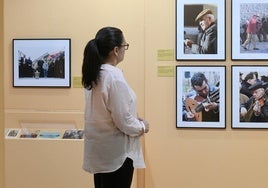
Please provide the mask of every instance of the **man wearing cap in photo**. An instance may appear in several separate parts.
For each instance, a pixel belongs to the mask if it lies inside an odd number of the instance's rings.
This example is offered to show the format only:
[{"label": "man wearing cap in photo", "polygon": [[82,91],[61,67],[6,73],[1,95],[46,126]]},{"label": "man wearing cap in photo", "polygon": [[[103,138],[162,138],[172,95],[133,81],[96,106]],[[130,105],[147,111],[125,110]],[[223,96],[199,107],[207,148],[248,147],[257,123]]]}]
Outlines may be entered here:
[{"label": "man wearing cap in photo", "polygon": [[248,89],[250,88],[249,87],[255,84],[256,82],[260,82],[260,80],[258,78],[258,73],[256,72],[249,72],[242,81],[241,84],[240,93],[246,95],[249,99],[252,95],[252,91]]},{"label": "man wearing cap in photo", "polygon": [[199,24],[201,27],[203,31],[203,32],[197,44],[193,44],[195,43],[191,40],[187,38],[184,42],[187,47],[191,48],[192,53],[197,54],[217,54],[217,26],[215,22],[215,18],[211,10],[209,9],[204,9],[203,11],[198,14],[195,20],[197,22],[199,22]]},{"label": "man wearing cap in photo", "polygon": [[260,49],[256,48],[257,32],[258,28],[257,29],[258,20],[259,16],[256,14],[255,13],[249,21],[246,32],[247,33],[247,37],[246,41],[242,44],[242,46],[244,50],[248,50],[248,44],[252,43],[253,50],[258,50]]},{"label": "man wearing cap in photo", "polygon": [[242,104],[241,103],[240,113],[240,117],[241,117],[240,121],[251,122],[268,122],[268,98],[266,94],[266,89],[268,85],[268,83],[264,82],[258,82],[248,88],[252,91],[253,96],[249,98],[249,99],[246,103]]}]

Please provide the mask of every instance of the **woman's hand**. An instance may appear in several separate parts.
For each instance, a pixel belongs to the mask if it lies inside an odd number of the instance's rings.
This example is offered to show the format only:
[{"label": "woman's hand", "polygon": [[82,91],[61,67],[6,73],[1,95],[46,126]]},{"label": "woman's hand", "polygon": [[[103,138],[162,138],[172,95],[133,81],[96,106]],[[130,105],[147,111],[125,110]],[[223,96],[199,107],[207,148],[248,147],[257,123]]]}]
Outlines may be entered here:
[{"label": "woman's hand", "polygon": [[144,125],[144,129],[145,128],[143,131],[143,133],[148,133],[149,131],[149,123],[145,120],[141,118],[138,118],[140,122],[141,121]]}]

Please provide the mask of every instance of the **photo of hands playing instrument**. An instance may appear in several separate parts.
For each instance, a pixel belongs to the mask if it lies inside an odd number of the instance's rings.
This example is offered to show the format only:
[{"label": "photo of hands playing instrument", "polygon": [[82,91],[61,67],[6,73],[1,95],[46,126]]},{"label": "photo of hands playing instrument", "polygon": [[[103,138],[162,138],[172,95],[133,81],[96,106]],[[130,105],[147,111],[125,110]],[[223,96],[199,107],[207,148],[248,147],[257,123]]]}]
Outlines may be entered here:
[{"label": "photo of hands playing instrument", "polygon": [[220,96],[219,83],[217,80],[218,75],[214,72],[207,72],[205,73],[214,80],[210,84],[207,78],[203,72],[197,72],[190,78],[190,82],[187,87],[189,91],[186,94],[183,100],[183,121],[194,121],[219,122],[219,102]]},{"label": "photo of hands playing instrument", "polygon": [[240,100],[241,100],[243,96],[248,98],[244,101],[239,101],[241,102],[240,107],[240,122],[267,122],[268,120],[268,106],[267,93],[266,95],[268,83],[259,80],[259,81],[256,80],[254,84],[249,86],[248,89],[251,93],[252,94],[249,98],[244,94],[240,92]]},{"label": "photo of hands playing instrument", "polygon": [[215,91],[211,93],[211,96],[207,96],[206,98],[203,97],[198,95],[193,98],[195,99],[189,98],[188,97],[185,101],[185,105],[187,112],[187,118],[190,119],[198,121],[202,121],[202,111],[208,112],[212,110],[214,110],[218,108],[219,93],[219,89],[216,89]]}]

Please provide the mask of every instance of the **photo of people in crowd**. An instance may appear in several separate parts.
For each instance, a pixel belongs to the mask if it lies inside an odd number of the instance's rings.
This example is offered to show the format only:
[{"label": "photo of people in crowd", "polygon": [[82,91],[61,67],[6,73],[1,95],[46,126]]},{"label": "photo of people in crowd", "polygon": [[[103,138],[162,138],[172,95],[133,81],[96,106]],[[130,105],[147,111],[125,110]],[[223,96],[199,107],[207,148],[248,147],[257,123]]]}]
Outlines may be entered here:
[{"label": "photo of people in crowd", "polygon": [[18,53],[19,57],[18,58],[19,74],[19,78],[33,78],[37,79],[42,78],[63,78],[65,77],[64,72],[65,74],[64,68],[65,62],[65,56],[64,51],[59,51],[51,53],[47,52],[43,54],[42,54],[37,58],[32,60],[30,55],[28,55],[19,50]]},{"label": "photo of people in crowd", "polygon": [[232,38],[232,42],[231,46],[232,50],[232,60],[264,60],[268,58],[268,3],[261,0],[237,0],[232,2],[232,33],[231,31]]},{"label": "photo of people in crowd", "polygon": [[240,6],[240,41],[241,45],[240,52],[243,53],[267,53],[268,51],[268,3],[241,3]]},{"label": "photo of people in crowd", "polygon": [[258,67],[260,66],[233,66],[233,86],[234,84],[233,91],[233,97],[232,95],[233,103],[233,111],[234,123],[238,124],[233,126],[243,127],[259,128],[264,126],[268,128],[267,121],[268,123],[268,67],[264,66]]},{"label": "photo of people in crowd", "polygon": [[70,40],[68,39],[13,39],[13,72],[14,70],[13,78],[14,86],[31,86],[64,87],[70,87]]},{"label": "photo of people in crowd", "polygon": [[225,124],[222,124],[224,118],[223,114],[225,113],[224,106],[224,86],[225,88],[224,67],[218,67],[213,70],[212,67],[187,67],[187,69],[184,67],[177,67],[177,119],[178,119],[177,123],[180,122],[182,126],[186,125],[194,127],[210,126],[219,128],[223,128]]},{"label": "photo of people in crowd", "polygon": [[19,59],[18,65],[19,67],[19,78],[27,78],[25,77],[38,79],[41,78],[64,78],[65,76],[64,67],[65,63],[64,60],[65,54],[64,56],[64,51],[59,51],[51,53],[45,52],[47,53],[43,54],[39,57],[33,60],[32,61],[31,56],[28,55],[23,53],[22,51],[18,51]]}]

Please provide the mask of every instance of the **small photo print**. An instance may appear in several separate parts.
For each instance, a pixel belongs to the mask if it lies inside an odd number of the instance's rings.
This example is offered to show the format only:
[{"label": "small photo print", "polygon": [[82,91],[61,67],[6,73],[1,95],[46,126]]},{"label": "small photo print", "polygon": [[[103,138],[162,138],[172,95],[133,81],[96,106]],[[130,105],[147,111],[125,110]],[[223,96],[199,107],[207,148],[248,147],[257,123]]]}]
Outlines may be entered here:
[{"label": "small photo print", "polygon": [[73,129],[75,130],[67,130],[64,132],[63,139],[83,139],[83,134],[84,134],[83,130],[79,130]]},{"label": "small photo print", "polygon": [[41,131],[39,135],[39,138],[51,139],[55,139],[60,137],[61,133],[59,132],[45,131]]},{"label": "small photo print", "polygon": [[35,130],[23,129],[21,133],[20,138],[37,138],[38,134],[39,136],[40,130]]},{"label": "small photo print", "polygon": [[21,129],[9,129],[6,134],[6,138],[17,138],[19,134],[20,130]]}]

